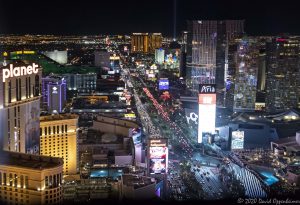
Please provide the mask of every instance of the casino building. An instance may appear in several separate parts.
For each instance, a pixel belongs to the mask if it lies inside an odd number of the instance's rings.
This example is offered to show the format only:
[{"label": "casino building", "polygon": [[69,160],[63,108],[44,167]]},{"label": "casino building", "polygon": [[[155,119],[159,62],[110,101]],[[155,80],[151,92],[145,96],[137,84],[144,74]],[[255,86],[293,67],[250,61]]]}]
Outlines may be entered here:
[{"label": "casino building", "polygon": [[1,63],[0,70],[0,125],[0,134],[3,150],[26,153],[37,154],[39,153],[39,124],[40,106],[41,84],[42,68],[36,63],[25,61],[8,61],[4,63]]},{"label": "casino building", "polygon": [[58,114],[54,115],[46,115],[40,117],[40,154],[46,156],[59,157],[63,158],[64,163],[63,166],[63,171],[64,175],[71,175],[77,173],[78,161],[77,143],[78,127],[78,116],[74,114]]},{"label": "casino building", "polygon": [[12,152],[0,151],[0,204],[22,204],[26,205],[51,204],[61,204],[63,199],[62,192],[62,179],[63,163],[62,159],[50,157],[34,155]]}]

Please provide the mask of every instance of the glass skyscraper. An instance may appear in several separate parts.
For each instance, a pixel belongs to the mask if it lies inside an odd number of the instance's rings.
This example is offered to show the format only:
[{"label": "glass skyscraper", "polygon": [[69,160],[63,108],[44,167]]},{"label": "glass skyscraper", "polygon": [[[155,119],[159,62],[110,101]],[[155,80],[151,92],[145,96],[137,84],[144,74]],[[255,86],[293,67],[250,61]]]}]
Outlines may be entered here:
[{"label": "glass skyscraper", "polygon": [[299,54],[300,50],[299,45],[300,47],[299,37],[282,37],[280,38],[274,38],[271,42],[267,43],[266,54],[267,73],[266,88],[266,108],[268,112],[280,112],[292,108],[299,107],[300,87],[300,58]]},{"label": "glass skyscraper", "polygon": [[228,63],[228,47],[230,41],[244,33],[244,20],[226,20],[222,21],[210,20],[200,20],[196,21],[188,21],[188,28],[187,51],[187,85],[191,90],[196,92],[198,88],[198,84],[209,83],[216,84],[217,92],[217,104],[223,106],[225,102],[225,94],[224,94],[226,83]]}]

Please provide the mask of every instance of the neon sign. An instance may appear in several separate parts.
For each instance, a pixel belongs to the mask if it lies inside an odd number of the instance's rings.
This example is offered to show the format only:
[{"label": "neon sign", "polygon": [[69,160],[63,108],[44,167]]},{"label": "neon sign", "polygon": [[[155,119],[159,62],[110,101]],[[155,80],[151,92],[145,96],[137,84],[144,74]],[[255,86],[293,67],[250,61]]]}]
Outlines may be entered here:
[{"label": "neon sign", "polygon": [[33,63],[32,65],[16,67],[12,64],[9,65],[9,69],[3,69],[3,81],[4,83],[6,79],[12,77],[17,77],[25,75],[36,74],[38,73],[38,68],[39,66],[37,64]]}]

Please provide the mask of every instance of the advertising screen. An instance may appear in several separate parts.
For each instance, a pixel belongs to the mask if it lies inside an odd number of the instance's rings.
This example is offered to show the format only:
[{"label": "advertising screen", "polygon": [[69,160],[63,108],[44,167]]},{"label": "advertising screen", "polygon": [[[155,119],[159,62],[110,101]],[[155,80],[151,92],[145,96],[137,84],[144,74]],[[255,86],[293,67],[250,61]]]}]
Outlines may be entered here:
[{"label": "advertising screen", "polygon": [[201,84],[199,88],[198,104],[199,108],[198,115],[198,143],[202,143],[203,139],[203,135],[206,133],[213,133],[215,132],[215,128],[216,108],[216,100],[215,85],[213,84]]},{"label": "advertising screen", "polygon": [[149,151],[149,170],[150,174],[163,174],[167,173],[168,153],[167,140],[165,139],[159,139],[155,140],[150,140]]},{"label": "advertising screen", "polygon": [[141,142],[141,134],[142,136],[141,128],[132,128],[132,136],[134,144],[137,145],[135,144],[140,144]]},{"label": "advertising screen", "polygon": [[238,149],[243,149],[244,147],[244,131],[240,131],[238,130],[236,131],[232,131],[231,149],[233,150]]},{"label": "advertising screen", "polygon": [[152,159],[153,158],[166,158],[167,152],[167,147],[150,147],[150,156],[148,156]]},{"label": "advertising screen", "polygon": [[33,101],[35,102],[28,103],[25,105],[21,106],[21,112],[25,113],[29,113],[27,116],[26,114],[24,119],[25,127],[25,131],[26,141],[25,139],[26,147],[26,152],[30,154],[35,154],[39,153],[40,131],[39,114],[40,110],[39,101]]},{"label": "advertising screen", "polygon": [[155,74],[153,73],[149,73],[148,76],[148,78],[155,78]]},{"label": "advertising screen", "polygon": [[171,69],[169,68],[173,69],[177,69],[176,68],[178,69],[180,65],[180,49],[173,49],[169,51],[165,56],[165,64],[166,68]]},{"label": "advertising screen", "polygon": [[150,174],[165,174],[166,172],[166,159],[150,159]]},{"label": "advertising screen", "polygon": [[159,79],[159,90],[169,90],[169,80],[166,78],[163,78]]}]

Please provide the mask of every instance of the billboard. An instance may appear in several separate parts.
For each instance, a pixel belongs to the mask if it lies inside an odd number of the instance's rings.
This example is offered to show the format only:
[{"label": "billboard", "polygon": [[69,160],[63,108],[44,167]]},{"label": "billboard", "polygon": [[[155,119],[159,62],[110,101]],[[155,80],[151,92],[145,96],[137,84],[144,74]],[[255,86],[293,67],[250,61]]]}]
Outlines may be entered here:
[{"label": "billboard", "polygon": [[240,131],[238,130],[236,131],[232,131],[231,147],[232,150],[241,149],[245,148],[244,147],[244,131]]},{"label": "billboard", "polygon": [[6,67],[8,68],[3,68],[2,71],[2,79],[4,83],[7,78],[9,78],[18,77],[27,75],[38,74],[39,70],[39,65],[35,63],[32,63],[32,65],[20,66],[15,66],[15,64],[8,64],[10,65]]},{"label": "billboard", "polygon": [[160,78],[159,81],[159,90],[169,90],[169,80],[166,78]]},{"label": "billboard", "polygon": [[168,152],[167,139],[150,139],[149,142],[149,173],[152,174],[163,174],[167,173],[168,156]]},{"label": "billboard", "polygon": [[168,69],[178,69],[180,65],[180,49],[171,49],[167,54],[166,52],[165,59],[165,68]]},{"label": "billboard", "polygon": [[26,153],[33,154],[37,154],[39,153],[40,135],[40,122],[39,118],[40,110],[39,100],[37,100],[20,106],[21,108],[21,113],[27,113],[25,114],[23,119],[22,124],[24,123],[25,133],[25,143]]},{"label": "billboard", "polygon": [[215,132],[215,128],[216,108],[216,91],[215,84],[200,84],[199,88],[198,101],[199,110],[198,111],[198,143],[202,143],[203,139],[203,135],[206,133],[213,133]]},{"label": "billboard", "polygon": [[135,145],[138,144],[140,144],[142,142],[141,137],[142,133],[142,129],[140,128],[132,128],[132,135],[133,141]]},{"label": "billboard", "polygon": [[193,123],[197,125],[198,123],[198,112],[192,109],[186,108],[185,109],[185,113],[187,121],[188,125],[189,124]]}]

